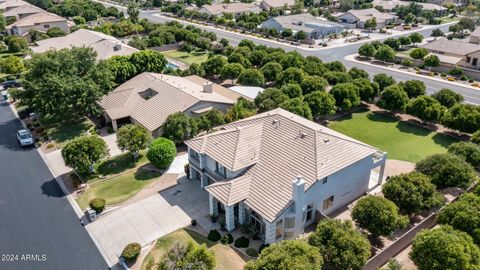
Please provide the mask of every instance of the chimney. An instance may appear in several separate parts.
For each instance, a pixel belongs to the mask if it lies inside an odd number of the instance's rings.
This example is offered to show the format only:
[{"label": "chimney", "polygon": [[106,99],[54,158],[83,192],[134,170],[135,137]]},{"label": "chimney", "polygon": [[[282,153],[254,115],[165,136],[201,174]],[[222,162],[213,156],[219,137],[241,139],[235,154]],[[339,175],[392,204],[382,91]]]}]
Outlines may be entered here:
[{"label": "chimney", "polygon": [[203,91],[206,93],[213,93],[213,83],[211,82],[207,82],[203,84]]},{"label": "chimney", "polygon": [[302,215],[303,211],[304,203],[304,194],[305,182],[302,176],[299,175],[293,180],[292,185],[292,199],[294,202],[295,206],[295,212],[298,216],[298,214]]}]

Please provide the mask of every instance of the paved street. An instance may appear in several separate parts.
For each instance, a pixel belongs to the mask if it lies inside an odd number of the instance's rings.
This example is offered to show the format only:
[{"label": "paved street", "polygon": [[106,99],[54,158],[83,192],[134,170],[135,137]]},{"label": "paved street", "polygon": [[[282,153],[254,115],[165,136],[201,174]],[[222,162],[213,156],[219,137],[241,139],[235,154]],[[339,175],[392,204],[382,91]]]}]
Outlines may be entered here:
[{"label": "paved street", "polygon": [[0,101],[0,257],[0,269],[5,270],[44,270],[65,270],[108,269],[107,265],[84,228],[80,224],[78,218],[37,151],[33,148],[21,149],[16,140],[15,133],[21,127],[20,123],[15,117],[7,103]]}]

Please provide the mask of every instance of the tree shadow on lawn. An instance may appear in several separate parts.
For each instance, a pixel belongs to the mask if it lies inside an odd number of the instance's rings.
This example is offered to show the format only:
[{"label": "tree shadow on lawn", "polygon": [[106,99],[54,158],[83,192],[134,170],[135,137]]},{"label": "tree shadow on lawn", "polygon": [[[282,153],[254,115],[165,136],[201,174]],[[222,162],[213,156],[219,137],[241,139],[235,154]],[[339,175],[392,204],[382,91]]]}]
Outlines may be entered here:
[{"label": "tree shadow on lawn", "polygon": [[[134,162],[133,155],[129,152],[122,154],[114,157],[103,162],[98,166],[97,170],[98,174],[103,175],[119,174],[120,173],[126,170],[134,168],[136,166],[136,162]],[[140,160],[141,156],[139,156]]]},{"label": "tree shadow on lawn", "polygon": [[142,181],[150,180],[162,176],[162,173],[158,171],[154,171],[143,168],[148,165],[145,165],[141,167],[134,173],[134,176],[135,180]]},{"label": "tree shadow on lawn", "polygon": [[438,145],[443,146],[441,147],[447,148],[452,144],[458,142],[459,142],[459,140],[450,136],[438,133],[432,137],[433,142]]},{"label": "tree shadow on lawn", "polygon": [[400,121],[392,117],[377,113],[373,112],[367,114],[367,118],[372,121],[376,122],[391,123],[398,122]]},{"label": "tree shadow on lawn", "polygon": [[209,240],[208,239],[208,238],[199,233],[196,232],[188,229],[184,229],[184,230],[196,243],[200,245],[203,244],[207,244],[205,245],[209,248],[215,245],[217,244]]},{"label": "tree shadow on lawn", "polygon": [[407,133],[412,134],[418,136],[423,136],[421,137],[429,136],[432,132],[436,132],[431,130],[430,130],[420,127],[414,125],[410,123],[402,121],[399,121],[396,126],[398,130],[404,133]]}]

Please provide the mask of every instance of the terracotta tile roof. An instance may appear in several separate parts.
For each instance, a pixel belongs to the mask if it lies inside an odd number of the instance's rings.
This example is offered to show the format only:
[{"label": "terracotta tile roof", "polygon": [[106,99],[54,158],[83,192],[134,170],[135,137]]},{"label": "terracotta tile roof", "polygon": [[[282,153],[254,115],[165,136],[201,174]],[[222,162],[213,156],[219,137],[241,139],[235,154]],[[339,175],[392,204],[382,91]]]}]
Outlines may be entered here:
[{"label": "terracotta tile roof", "polygon": [[97,53],[97,60],[107,59],[116,55],[126,56],[138,51],[137,49],[123,43],[118,39],[112,36],[107,35],[100,32],[84,29],[80,29],[63,37],[50,38],[36,42],[37,46],[30,47],[34,53],[41,53],[53,49],[60,49],[83,46],[90,47],[94,49]]},{"label": "terracotta tile roof", "polygon": [[114,90],[102,98],[99,104],[112,119],[118,119],[126,117],[130,117],[144,126],[150,131],[154,131],[161,126],[169,115],[178,112],[183,112],[191,107],[201,101],[206,101],[216,103],[233,104],[234,101],[214,92],[210,93],[203,92],[203,85],[198,84],[185,78],[161,74],[144,72],[119,86]]},{"label": "terracotta tile roof", "polygon": [[[194,150],[209,155],[224,166],[230,166],[236,169],[243,163],[247,169],[242,177],[251,176],[251,181],[248,196],[245,200],[246,204],[271,222],[291,204],[292,192],[292,179],[301,174],[306,183],[306,190],[316,182],[362,159],[372,155],[378,151],[377,149],[282,109],[276,109],[271,111],[222,126],[214,132],[190,140],[185,143]],[[238,149],[243,147],[246,154],[238,157],[252,157],[255,152],[247,149],[254,149],[258,142],[260,149],[254,160],[242,161],[235,167],[230,165],[237,156]],[[240,139],[242,131],[247,131],[252,134],[244,140]],[[237,143],[243,144],[238,148]],[[217,188],[216,193],[221,192]]]},{"label": "terracotta tile roof", "polygon": [[210,185],[205,188],[210,193],[221,202],[226,205],[229,206],[233,205],[239,202],[244,200],[248,197],[250,188],[251,179],[251,175],[245,175],[230,181],[218,182]]}]

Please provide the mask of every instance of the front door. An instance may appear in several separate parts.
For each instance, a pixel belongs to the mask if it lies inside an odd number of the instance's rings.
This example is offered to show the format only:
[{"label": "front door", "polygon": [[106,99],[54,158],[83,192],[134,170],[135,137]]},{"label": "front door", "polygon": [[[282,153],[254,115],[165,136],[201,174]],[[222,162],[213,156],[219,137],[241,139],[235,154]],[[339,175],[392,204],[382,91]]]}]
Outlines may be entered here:
[{"label": "front door", "polygon": [[477,66],[478,59],[477,58],[473,58],[472,63],[473,66]]}]

